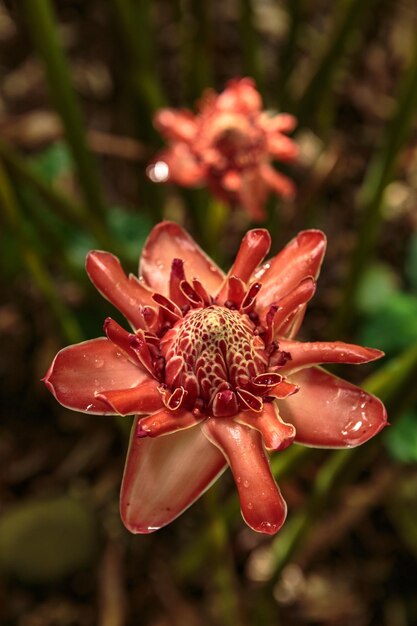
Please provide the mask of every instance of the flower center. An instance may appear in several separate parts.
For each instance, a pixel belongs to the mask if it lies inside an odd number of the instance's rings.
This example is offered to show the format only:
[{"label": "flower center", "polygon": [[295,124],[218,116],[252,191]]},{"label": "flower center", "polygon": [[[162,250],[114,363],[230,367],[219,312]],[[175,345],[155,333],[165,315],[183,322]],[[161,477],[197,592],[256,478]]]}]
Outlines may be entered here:
[{"label": "flower center", "polygon": [[167,388],[166,405],[173,410],[181,406],[220,417],[233,416],[243,409],[262,410],[262,400],[255,394],[264,395],[267,389],[277,384],[280,377],[275,374],[265,374],[268,362],[263,341],[254,333],[255,327],[248,316],[221,306],[213,305],[208,307],[192,310],[171,329],[165,335],[161,341],[161,352],[166,361],[165,382]]}]

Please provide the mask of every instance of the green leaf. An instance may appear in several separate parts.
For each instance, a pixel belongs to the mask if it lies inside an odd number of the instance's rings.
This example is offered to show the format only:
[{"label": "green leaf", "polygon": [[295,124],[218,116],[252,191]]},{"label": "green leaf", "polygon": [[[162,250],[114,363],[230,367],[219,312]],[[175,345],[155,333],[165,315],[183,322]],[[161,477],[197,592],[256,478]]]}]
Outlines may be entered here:
[{"label": "green leaf", "polygon": [[406,276],[410,282],[412,289],[417,293],[417,234],[414,234],[410,242],[410,243],[406,260],[405,267]]},{"label": "green leaf", "polygon": [[398,289],[399,283],[397,276],[389,266],[382,263],[374,263],[366,271],[361,282],[357,297],[357,308],[359,312],[368,314],[378,310],[382,306],[391,298]]},{"label": "green leaf", "polygon": [[409,347],[413,343],[417,342],[417,297],[409,294],[400,292],[393,293],[381,307],[370,315],[362,325],[358,333],[358,342],[366,345],[370,345],[380,349],[391,355]]},{"label": "green leaf", "polygon": [[32,159],[36,168],[46,181],[52,183],[61,176],[69,172],[73,169],[73,164],[71,156],[67,146],[65,142],[60,141],[53,144],[41,152],[37,154],[36,158]]},{"label": "green leaf", "polygon": [[152,227],[152,223],[148,217],[142,213],[134,213],[120,207],[110,207],[108,214],[108,226],[115,239],[120,241],[124,249],[125,255],[133,259],[136,265],[146,239]]},{"label": "green leaf", "polygon": [[417,411],[412,411],[404,414],[389,428],[383,433],[385,444],[392,457],[399,461],[407,463],[417,463]]},{"label": "green leaf", "polygon": [[64,578],[93,563],[98,551],[98,535],[96,521],[92,511],[86,503],[68,496],[61,496],[44,500],[32,500],[19,505],[5,512],[0,521],[0,570],[27,583],[47,583]]}]

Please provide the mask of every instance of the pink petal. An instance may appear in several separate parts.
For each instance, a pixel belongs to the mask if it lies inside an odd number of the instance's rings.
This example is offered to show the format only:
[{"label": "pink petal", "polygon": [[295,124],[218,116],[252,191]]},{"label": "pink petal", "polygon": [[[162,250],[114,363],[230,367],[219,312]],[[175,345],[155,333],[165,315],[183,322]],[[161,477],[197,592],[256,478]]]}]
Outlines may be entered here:
[{"label": "pink petal", "polygon": [[291,358],[280,370],[281,373],[296,371],[307,366],[316,365],[324,363],[344,363],[357,364],[366,363],[382,357],[385,354],[379,350],[341,342],[300,342],[292,340],[280,339],[279,344],[280,350],[291,353]]},{"label": "pink petal", "polygon": [[267,135],[267,146],[268,152],[274,156],[277,159],[283,162],[292,162],[299,156],[299,149],[296,143],[288,137],[281,134]]},{"label": "pink petal", "polygon": [[166,525],[177,517],[205,492],[224,470],[226,466],[223,456],[205,437],[198,426],[172,434],[154,438],[147,437],[141,438],[136,437],[138,420],[134,420],[130,443],[122,485],[120,502],[121,516],[126,527],[133,533],[150,533]]},{"label": "pink petal", "polygon": [[316,287],[316,283],[311,277],[307,277],[300,282],[297,286],[276,302],[277,309],[272,321],[272,334],[273,338],[278,339],[278,337],[286,336],[285,331],[288,325],[291,326],[295,323],[295,318],[304,311],[304,306],[314,295]]},{"label": "pink petal", "polygon": [[164,108],[157,111],[154,117],[154,124],[157,130],[167,139],[171,141],[192,141],[196,133],[196,126],[194,113],[185,109],[179,110]]},{"label": "pink petal", "polygon": [[245,411],[238,414],[234,419],[239,423],[258,430],[262,435],[264,444],[266,449],[276,451],[284,449],[290,445],[293,441],[295,436],[295,429],[293,425],[285,423],[281,418],[276,403],[265,403],[261,414],[254,414],[249,411]]},{"label": "pink petal", "polygon": [[109,410],[109,404],[96,396],[104,391],[125,389],[136,387],[142,383],[149,380],[148,374],[141,368],[133,363],[110,341],[106,338],[98,338],[70,346],[62,350],[57,354],[44,379],[46,386],[62,405],[74,410],[97,414],[112,414],[118,411]]},{"label": "pink petal", "polygon": [[262,229],[252,229],[247,232],[243,239],[233,264],[224,282],[217,298],[218,302],[223,302],[227,296],[228,288],[228,277],[234,276],[246,283],[253,272],[269,251],[271,240],[268,230]]},{"label": "pink petal", "polygon": [[241,178],[241,184],[238,193],[239,200],[243,207],[248,213],[250,217],[253,221],[263,221],[265,218],[264,206],[269,192],[268,187],[260,173],[260,169],[257,167],[243,172]]},{"label": "pink petal", "polygon": [[[274,193],[283,198],[291,200],[295,197],[296,191],[294,183],[286,176],[274,169],[271,165],[265,163],[260,166],[260,174],[262,179],[267,186],[271,188]],[[282,156],[282,160],[284,160]]]},{"label": "pink petal", "polygon": [[224,278],[224,274],[185,231],[178,225],[172,222],[162,222],[155,227],[150,234],[144,246],[140,263],[140,274],[144,279],[154,290],[167,296],[169,295],[169,281],[173,259],[178,258],[184,260],[184,270],[189,280],[196,278],[202,283],[209,293],[216,293]]},{"label": "pink petal", "polygon": [[286,515],[286,504],[271,473],[268,459],[263,448],[261,435],[258,431],[239,424],[229,419],[211,418],[206,421],[202,428],[208,439],[222,451],[230,466],[238,489],[242,514],[246,522],[253,530],[269,534],[275,534],[284,523]]},{"label": "pink petal", "polygon": [[274,302],[278,301],[299,285],[302,280],[308,277],[316,279],[319,273],[326,246],[326,239],[324,234],[317,230],[309,230],[301,232],[279,253],[269,261],[261,266],[254,274],[252,279],[262,281],[262,288],[257,297],[258,310],[262,313]]},{"label": "pink petal", "polygon": [[132,388],[117,390],[104,390],[95,397],[106,402],[112,413],[116,413],[120,415],[146,414],[153,413],[162,408],[163,404],[161,395],[158,390],[159,382],[151,379],[140,383],[138,386]]},{"label": "pink petal", "polygon": [[149,416],[142,418],[138,424],[137,436],[145,436],[156,437],[177,432],[179,430],[187,429],[196,426],[203,418],[196,418],[192,412],[186,410],[178,409],[174,411],[163,408],[163,409]]},{"label": "pink petal", "polygon": [[118,308],[134,328],[145,328],[145,323],[139,308],[143,305],[150,305],[154,304],[152,300],[152,292],[135,277],[131,275],[127,277],[117,257],[107,252],[99,251],[93,251],[88,254],[86,261],[86,269],[89,276],[94,285],[101,294],[117,308]]},{"label": "pink petal", "polygon": [[272,117],[266,113],[262,113],[259,122],[262,127],[268,134],[283,133],[289,133],[293,131],[297,123],[297,119],[293,116],[289,114],[285,113],[281,113]]},{"label": "pink petal", "polygon": [[[188,187],[193,187],[202,184],[205,178],[205,170],[198,162],[186,143],[175,143],[169,148],[160,152],[153,160],[153,164],[150,165],[147,170],[149,176],[153,182],[169,182]],[[158,162],[165,163],[168,168],[167,174],[165,178],[161,180],[156,177],[157,172],[154,165]]]},{"label": "pink petal", "polygon": [[354,447],[365,442],[378,433],[388,423],[385,408],[379,399],[346,381],[330,374],[320,368],[313,367],[301,370],[291,376],[291,382],[298,384],[301,388],[298,392],[286,399],[277,401],[282,416],[284,420],[294,425],[296,429],[296,442],[308,445],[321,447],[344,448]]},{"label": "pink petal", "polygon": [[227,84],[227,88],[216,98],[216,109],[226,111],[247,113],[260,111],[262,104],[261,96],[255,87],[254,81],[248,78],[230,80]]}]

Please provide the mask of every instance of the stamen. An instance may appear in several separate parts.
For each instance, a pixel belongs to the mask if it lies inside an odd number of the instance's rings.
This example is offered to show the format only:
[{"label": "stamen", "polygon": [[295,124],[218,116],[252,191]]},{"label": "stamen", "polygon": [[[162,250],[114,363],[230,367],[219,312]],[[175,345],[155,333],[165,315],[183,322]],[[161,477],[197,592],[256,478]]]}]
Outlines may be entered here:
[{"label": "stamen", "polygon": [[246,390],[238,388],[236,391],[238,397],[241,401],[243,403],[244,407],[249,409],[255,412],[260,413],[263,408],[263,402],[261,398],[253,394]]},{"label": "stamen", "polygon": [[171,269],[169,284],[169,294],[170,300],[177,304],[181,308],[188,303],[186,299],[180,287],[181,282],[186,279],[184,269],[184,265],[183,260],[178,258],[174,258],[172,262]]},{"label": "stamen", "polygon": [[181,292],[186,300],[190,303],[192,307],[200,307],[204,304],[201,298],[190,284],[186,280],[182,280],[180,284],[180,288]]},{"label": "stamen", "polygon": [[255,304],[257,294],[261,288],[261,283],[253,283],[249,288],[242,302],[240,309],[242,313],[248,314],[253,308]]},{"label": "stamen", "polygon": [[151,355],[148,345],[147,345],[144,333],[142,330],[137,330],[136,335],[132,335],[130,339],[130,345],[133,350],[142,364],[149,372],[154,377],[155,372]]},{"label": "stamen", "polygon": [[158,304],[164,315],[169,322],[175,323],[182,318],[182,313],[180,308],[172,301],[161,294],[155,292],[152,296],[153,300]]}]

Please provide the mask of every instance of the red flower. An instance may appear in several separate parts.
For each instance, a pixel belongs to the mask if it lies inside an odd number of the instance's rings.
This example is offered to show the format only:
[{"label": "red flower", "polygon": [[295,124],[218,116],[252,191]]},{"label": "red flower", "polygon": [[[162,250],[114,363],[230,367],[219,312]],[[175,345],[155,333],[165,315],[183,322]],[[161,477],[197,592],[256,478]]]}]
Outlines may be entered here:
[{"label": "red flower", "polygon": [[238,80],[231,80],[221,95],[209,90],[198,105],[198,112],[195,116],[190,110],[160,109],[153,120],[157,128],[170,143],[170,147],[159,154],[148,168],[148,176],[155,182],[169,181],[187,187],[193,187],[206,182],[213,194],[222,200],[232,205],[240,203],[254,220],[262,220],[265,216],[263,208],[270,190],[285,198],[293,198],[295,191],[293,183],[270,165],[271,158],[285,162],[294,161],[298,153],[297,145],[284,134],[293,130],[296,122],[294,117],[288,114],[271,116],[261,110],[262,100],[251,79],[245,78]]},{"label": "red flower", "polygon": [[312,298],[325,249],[325,235],[316,229],[302,232],[268,262],[261,264],[271,245],[267,230],[251,230],[245,236],[232,267],[226,276],[178,225],[166,221],[154,228],[144,247],[139,269],[140,278],[125,275],[117,258],[107,252],[93,251],[87,256],[87,271],[96,288],[127,317],[134,331],[129,333],[109,317],[104,323],[105,336],[60,350],[44,379],[47,386],[61,404],[75,410],[99,414],[136,414],[121,492],[121,515],[129,531],[146,534],[171,522],[209,487],[229,463],[236,482],[245,521],[255,530],[272,534],[279,530],[286,516],[286,505],[270,471],[266,450],[280,450],[295,442],[313,446],[344,448],[359,445],[378,433],[386,425],[386,412],[379,399],[316,366],[320,363],[363,363],[381,357],[381,351],[339,342],[300,343],[294,339],[302,321],[307,302]]}]

